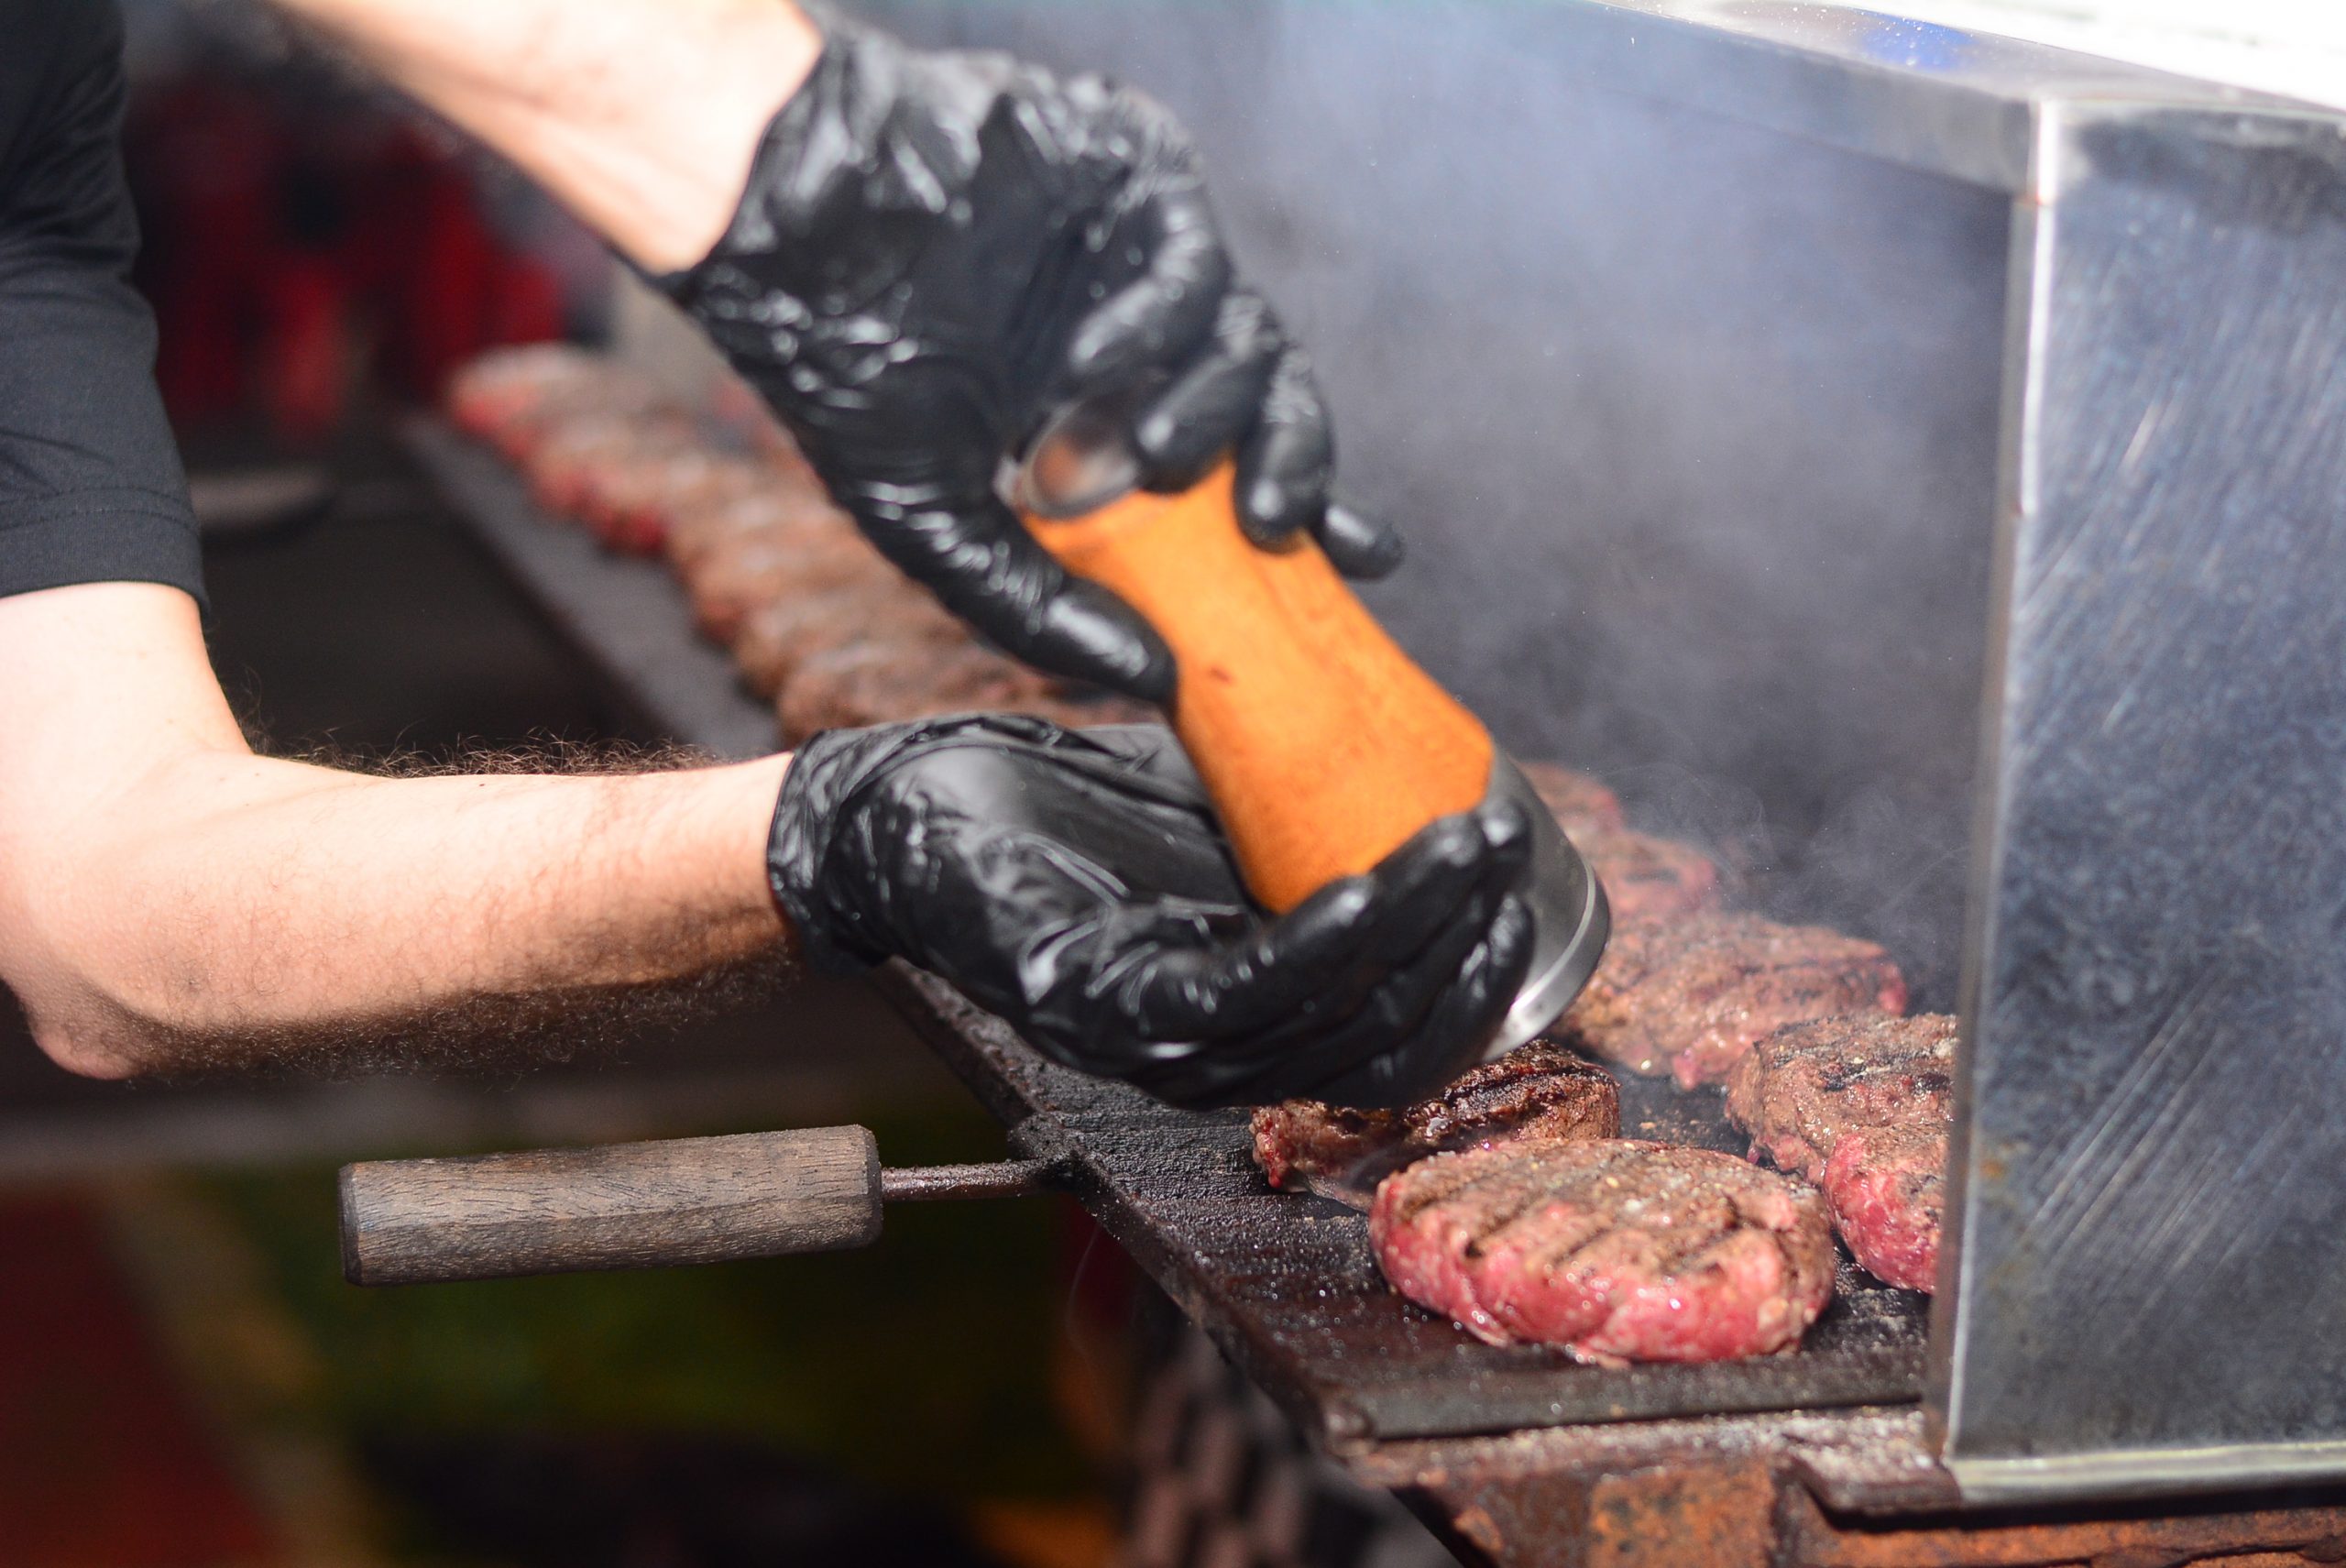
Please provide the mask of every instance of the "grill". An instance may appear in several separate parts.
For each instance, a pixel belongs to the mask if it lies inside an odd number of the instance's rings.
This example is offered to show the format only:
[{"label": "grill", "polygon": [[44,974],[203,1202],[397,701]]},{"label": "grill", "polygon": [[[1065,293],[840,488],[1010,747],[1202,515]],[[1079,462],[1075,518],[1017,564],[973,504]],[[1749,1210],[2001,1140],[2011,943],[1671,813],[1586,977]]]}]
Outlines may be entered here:
[{"label": "grill", "polygon": [[[1069,1190],[1162,1288],[1313,1440],[1362,1480],[1417,1498],[1495,1563],[1947,1564],[2183,1563],[2223,1552],[2307,1550],[2306,1563],[2346,1561],[2346,1499],[2321,1494],[2206,1499],[2176,1510],[2033,1511],[1968,1506],[1924,1429],[1927,1307],[1845,1267],[1833,1305],[1794,1356],[1702,1366],[1591,1367],[1542,1350],[1486,1346],[1409,1307],[1383,1284],[1368,1251],[1365,1216],[1330,1201],[1268,1191],[1254,1167],[1243,1113],[1187,1113],[1051,1064],[942,982],[900,965],[880,971],[880,989],[1007,1128],[1014,1152],[1067,1172]],[[772,711],[740,694],[722,658],[692,635],[683,593],[661,568],[607,556],[584,534],[542,515],[501,461],[426,418],[409,426],[408,443],[477,537],[645,729],[732,756],[771,747]],[[1625,1080],[1624,1132],[1740,1152],[1712,1091],[1681,1091],[1658,1080]]]},{"label": "grill", "polygon": [[[1352,444],[1344,472],[1372,506],[1408,516],[1428,566],[1376,606],[1399,636],[1519,754],[1565,756],[1617,784],[1653,824],[1720,841],[1763,823],[1750,902],[1886,941],[1926,1006],[1964,1016],[1950,1228],[1956,1285],[1931,1313],[1854,1278],[1799,1355],[1757,1365],[1609,1372],[1478,1345],[1402,1308],[1373,1277],[1357,1216],[1254,1187],[1236,1121],[1185,1118],[1056,1071],[918,976],[891,976],[890,991],[1036,1157],[1067,1160],[1093,1212],[1289,1415],[1365,1478],[1423,1497],[1486,1556],[1505,1562],[2167,1564],[2249,1551],[2346,1562],[2346,1227],[2338,1224],[2345,1103],[2345,714],[2337,605],[2346,601],[2346,121],[2298,104],[1890,18],[1738,0],[1579,0],[1445,10],[1436,28],[1409,8],[1066,6],[990,0],[890,16],[911,33],[1124,70],[1201,127],[1236,247],[1314,347]],[[428,427],[415,444],[493,549],[653,729],[736,754],[767,745],[771,721],[691,638],[677,589],[535,521],[497,465]],[[1635,1084],[1624,1117],[1693,1142],[1717,1140],[1716,1101]]]}]

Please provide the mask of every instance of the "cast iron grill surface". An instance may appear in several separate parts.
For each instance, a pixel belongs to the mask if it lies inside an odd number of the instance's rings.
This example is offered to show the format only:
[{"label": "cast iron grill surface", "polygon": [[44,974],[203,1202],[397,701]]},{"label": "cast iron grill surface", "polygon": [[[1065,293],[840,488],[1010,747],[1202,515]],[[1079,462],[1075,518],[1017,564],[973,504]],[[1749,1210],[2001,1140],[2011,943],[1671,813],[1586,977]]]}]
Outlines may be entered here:
[{"label": "cast iron grill surface", "polygon": [[[1272,1191],[1254,1164],[1244,1113],[1183,1113],[1133,1090],[1055,1067],[939,980],[894,965],[881,975],[883,991],[1013,1133],[1021,1153],[1070,1162],[1080,1200],[1175,1300],[1303,1427],[1333,1446],[1655,1418],[1916,1402],[1922,1395],[1927,1302],[1842,1265],[1834,1302],[1794,1354],[1694,1366],[1588,1367],[1542,1347],[1489,1347],[1392,1292],[1374,1266],[1365,1216],[1324,1199]],[[771,749],[773,715],[735,684],[724,654],[694,636],[681,590],[660,565],[606,555],[582,532],[547,518],[500,459],[430,418],[409,425],[409,444],[518,586],[658,734],[731,757]],[[1745,1143],[1724,1121],[1718,1090],[1680,1091],[1665,1081],[1620,1074],[1624,1135],[1743,1153]]]},{"label": "cast iron grill surface", "polygon": [[[1392,1292],[1374,1266],[1365,1216],[1325,1199],[1272,1191],[1253,1162],[1244,1113],[1184,1113],[1122,1085],[1093,1080],[1048,1062],[939,980],[891,965],[882,989],[1013,1132],[1021,1152],[1068,1160],[1086,1205],[1169,1294],[1300,1423],[1332,1444],[1675,1416],[1909,1401],[1920,1398],[1927,1301],[1876,1284],[1844,1262],[1833,1303],[1796,1354],[1739,1362],[1613,1369],[1582,1365],[1545,1347],[1489,1347]],[[1722,1120],[1717,1091],[1681,1091],[1657,1080],[1623,1079],[1624,1135],[1741,1152],[1741,1140]]]}]

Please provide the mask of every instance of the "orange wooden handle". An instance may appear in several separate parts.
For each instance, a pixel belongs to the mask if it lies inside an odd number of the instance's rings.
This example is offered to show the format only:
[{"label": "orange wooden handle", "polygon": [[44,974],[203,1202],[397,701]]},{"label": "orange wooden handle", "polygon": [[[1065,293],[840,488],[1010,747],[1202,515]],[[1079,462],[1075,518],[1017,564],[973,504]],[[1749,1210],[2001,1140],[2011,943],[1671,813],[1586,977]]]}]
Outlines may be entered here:
[{"label": "orange wooden handle", "polygon": [[1240,532],[1233,507],[1233,473],[1227,462],[1194,488],[1175,497],[1136,491],[1084,518],[1058,522],[1027,517],[1028,529],[1070,571],[1115,591],[1158,630],[1178,660],[1179,680],[1169,718],[1211,792],[1253,893],[1274,911],[1287,911],[1332,881],[1367,870],[1436,817],[1472,808],[1485,798],[1494,751],[1487,730],[1392,641],[1309,538],[1276,552],[1257,548]]}]

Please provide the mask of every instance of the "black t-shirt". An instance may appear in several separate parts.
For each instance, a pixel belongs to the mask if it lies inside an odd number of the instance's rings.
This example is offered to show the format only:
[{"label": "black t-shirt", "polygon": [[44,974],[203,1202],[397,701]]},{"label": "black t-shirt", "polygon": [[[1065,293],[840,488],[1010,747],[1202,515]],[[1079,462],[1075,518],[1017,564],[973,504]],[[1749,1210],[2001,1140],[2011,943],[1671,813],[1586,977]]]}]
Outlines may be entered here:
[{"label": "black t-shirt", "polygon": [[126,280],[137,237],[117,145],[123,99],[122,25],[114,0],[0,0],[0,596],[84,582],[129,580],[171,584],[202,597],[197,535],[179,461],[152,375],[156,334],[150,311]]}]

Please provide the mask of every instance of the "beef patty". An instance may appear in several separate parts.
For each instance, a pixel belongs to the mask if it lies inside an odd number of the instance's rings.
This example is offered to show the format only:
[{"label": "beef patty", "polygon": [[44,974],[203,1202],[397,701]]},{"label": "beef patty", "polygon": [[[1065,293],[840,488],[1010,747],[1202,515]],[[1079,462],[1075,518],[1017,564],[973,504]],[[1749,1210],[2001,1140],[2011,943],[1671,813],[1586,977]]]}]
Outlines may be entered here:
[{"label": "beef patty", "polygon": [[1753,1139],[1753,1154],[1813,1181],[1820,1180],[1839,1139],[1850,1130],[1944,1124],[1950,1114],[1951,1080],[1958,1022],[1946,1014],[1898,1017],[1871,1013],[1824,1018],[1779,1029],[1762,1039],[1733,1067],[1727,1080],[1727,1113]]},{"label": "beef patty", "polygon": [[1839,1140],[1824,1169],[1824,1187],[1834,1224],[1859,1264],[1888,1284],[1928,1293],[1935,1288],[1939,1240],[1945,1206],[1945,1173],[1949,1153],[1946,1124],[1916,1124],[1899,1126],[1849,1129]]},{"label": "beef patty", "polygon": [[1400,1166],[1441,1151],[1488,1146],[1517,1138],[1611,1138],[1618,1135],[1620,1122],[1618,1087],[1605,1071],[1549,1041],[1539,1040],[1466,1072],[1429,1099],[1401,1110],[1361,1110],[1301,1098],[1255,1111],[1252,1123],[1255,1156],[1273,1188],[1305,1188],[1364,1209],[1377,1180]]},{"label": "beef patty", "polygon": [[774,696],[787,685],[798,668],[813,658],[861,643],[958,645],[969,642],[968,631],[932,599],[899,582],[883,578],[861,580],[830,591],[791,595],[751,610],[743,620],[731,649],[745,681],[762,696]]},{"label": "beef patty", "polygon": [[1485,1343],[1560,1344],[1578,1359],[1608,1365],[1638,1361],[1709,1362],[1792,1348],[1831,1297],[1834,1258],[1823,1200],[1815,1190],[1715,1151],[1619,1140],[1528,1141],[1433,1157],[1387,1179],[1378,1188],[1369,1223],[1379,1267],[1404,1296],[1447,1315]]},{"label": "beef patty", "polygon": [[1584,835],[1623,830],[1627,826],[1621,805],[1614,792],[1594,777],[1554,762],[1534,761],[1517,764],[1527,781],[1569,836],[1576,840]]},{"label": "beef patty", "polygon": [[777,711],[784,739],[795,743],[824,729],[861,727],[961,710],[1031,709],[1051,696],[1046,678],[967,640],[959,641],[856,642],[809,657],[797,665],[783,686]]},{"label": "beef patty", "polygon": [[1569,1041],[1644,1074],[1672,1073],[1682,1088],[1719,1081],[1757,1040],[1784,1025],[1835,1014],[1867,1012],[1902,1013],[1907,995],[1902,974],[1880,946],[1822,928],[1784,926],[1750,914],[1710,913],[1672,922],[1631,923],[1617,930],[1588,987],[1566,1014],[1560,1031]]},{"label": "beef patty", "polygon": [[1620,829],[1575,835],[1573,840],[1603,885],[1611,914],[1617,924],[1635,924],[1672,919],[1716,908],[1721,901],[1717,865],[1697,847],[1677,840]]}]

